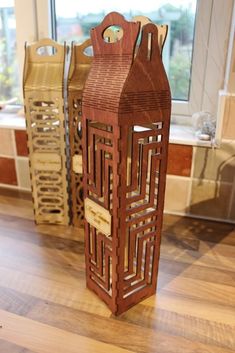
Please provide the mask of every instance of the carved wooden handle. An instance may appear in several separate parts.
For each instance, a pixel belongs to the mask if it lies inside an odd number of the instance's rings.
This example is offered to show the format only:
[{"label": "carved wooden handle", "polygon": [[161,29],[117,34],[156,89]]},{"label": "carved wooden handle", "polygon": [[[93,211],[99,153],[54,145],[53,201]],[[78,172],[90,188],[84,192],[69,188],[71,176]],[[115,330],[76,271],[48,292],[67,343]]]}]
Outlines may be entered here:
[{"label": "carved wooden handle", "polygon": [[68,84],[71,79],[75,69],[76,65],[84,65],[82,64],[90,65],[92,61],[93,57],[94,56],[88,56],[84,54],[84,50],[89,47],[91,46],[91,41],[92,40],[88,39],[79,45],[74,44],[74,42],[72,42],[71,47],[71,54],[69,70],[68,77]]},{"label": "carved wooden handle", "polygon": [[[94,50],[94,56],[98,55],[117,54],[132,54],[134,49],[138,34],[139,33],[140,23],[126,21],[124,17],[120,14],[116,12],[112,12],[107,15],[101,23],[101,24],[96,27],[91,29],[91,37],[92,43]],[[109,27],[115,25],[117,25],[121,27],[123,31],[123,36],[118,41],[110,43],[105,42],[103,35],[104,31]]]},{"label": "carved wooden handle", "polygon": [[138,52],[137,57],[141,58],[141,60],[146,61],[152,62],[153,61],[158,61],[161,56],[158,41],[158,29],[156,25],[152,23],[147,23],[149,24],[144,25],[142,29],[142,36],[141,41]]},{"label": "carved wooden handle", "polygon": [[[62,45],[49,38],[44,38],[29,46],[30,47],[26,47],[29,51],[29,61],[36,62],[62,62],[64,61],[65,49],[65,45]],[[38,49],[43,47],[47,47],[47,46],[51,47],[55,49],[55,52],[51,55],[42,55],[38,54]]]},{"label": "carved wooden handle", "polygon": [[[156,27],[157,25],[158,33],[158,42],[160,50],[161,54],[164,46],[168,31],[168,25],[159,25],[155,24]],[[153,23],[148,17],[144,16],[136,16],[134,17],[133,17],[132,21],[137,22],[138,20],[141,24],[141,30],[143,26],[150,23]]]},{"label": "carved wooden handle", "polygon": [[89,38],[81,44],[79,45],[75,45],[74,48],[74,52],[76,57],[77,63],[81,64],[83,63],[88,64],[92,62],[92,57],[94,56],[89,56],[84,53],[85,49],[92,46],[91,39]]},{"label": "carved wooden handle", "polygon": [[89,47],[91,46],[91,42],[90,38],[86,40],[81,44],[75,46],[78,53],[78,51],[82,54],[80,55],[85,55],[83,56],[88,57],[84,54],[84,50]]}]

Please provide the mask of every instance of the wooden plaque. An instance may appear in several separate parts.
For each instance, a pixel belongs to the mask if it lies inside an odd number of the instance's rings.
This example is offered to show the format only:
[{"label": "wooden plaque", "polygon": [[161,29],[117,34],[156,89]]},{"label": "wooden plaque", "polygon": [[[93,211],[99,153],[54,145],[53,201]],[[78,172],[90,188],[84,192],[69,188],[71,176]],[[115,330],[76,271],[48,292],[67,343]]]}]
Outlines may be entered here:
[{"label": "wooden plaque", "polygon": [[[158,41],[160,52],[162,55],[162,51],[164,46],[168,31],[168,26],[163,24],[161,25],[155,24],[157,28],[158,32]],[[134,17],[133,17],[132,21],[136,22],[140,22],[141,26],[141,29],[144,25],[149,24],[153,22],[147,17],[145,16],[136,16]]]},{"label": "wooden plaque", "polygon": [[100,232],[101,232],[107,236],[111,236],[111,215],[109,211],[100,205],[88,198],[87,197],[84,201],[85,209],[85,219],[94,227]]},{"label": "wooden plaque", "polygon": [[[136,44],[140,29],[140,22],[128,22],[119,13],[109,13],[98,27],[91,29],[91,38],[94,54],[92,65],[84,89],[82,103],[82,129],[84,197],[89,206],[89,212],[85,222],[85,249],[87,286],[106,302],[114,314],[120,314],[143,299],[155,293],[156,289],[163,212],[171,106],[171,96],[168,80],[162,63],[157,25],[149,23],[142,27],[142,40],[136,52]],[[109,44],[102,36],[106,29],[113,25],[121,26],[123,35],[116,41]],[[102,217],[101,209],[110,214],[111,234],[105,232],[101,221],[97,226],[97,207]]]},{"label": "wooden plaque", "polygon": [[[66,45],[60,45],[50,39],[43,39],[25,47],[25,61],[23,85],[25,110],[27,129],[31,181],[33,197],[35,218],[36,223],[44,223],[69,224],[68,191],[67,172],[66,165],[67,161],[66,144],[66,122],[64,112],[64,98],[63,94],[64,86],[64,66],[66,49]],[[44,49],[43,55],[39,54],[41,49]]]}]

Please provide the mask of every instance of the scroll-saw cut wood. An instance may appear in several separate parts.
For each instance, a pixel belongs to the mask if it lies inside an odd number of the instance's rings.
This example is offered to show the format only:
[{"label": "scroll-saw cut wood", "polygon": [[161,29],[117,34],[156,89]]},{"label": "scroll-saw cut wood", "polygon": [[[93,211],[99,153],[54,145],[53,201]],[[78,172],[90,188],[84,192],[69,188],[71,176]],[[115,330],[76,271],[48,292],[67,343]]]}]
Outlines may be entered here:
[{"label": "scroll-saw cut wood", "polygon": [[[74,156],[73,154],[72,161],[72,171],[77,174],[82,174],[83,170],[82,172],[82,155],[75,154]],[[79,186],[80,188],[80,185]]]},{"label": "scroll-saw cut wood", "polygon": [[[35,218],[35,223],[44,223],[69,224],[68,191],[67,172],[66,163],[67,159],[66,142],[66,122],[64,112],[64,68],[66,49],[66,45],[60,45],[50,39],[43,39],[25,47],[25,61],[23,85],[25,110],[27,129],[29,157],[30,163],[30,173],[33,197]],[[44,50],[44,52],[40,54],[40,50]]]},{"label": "scroll-saw cut wood", "polygon": [[72,224],[79,227],[83,226],[84,212],[83,190],[82,181],[82,145],[81,141],[82,135],[81,121],[82,107],[82,96],[83,88],[89,72],[92,60],[92,56],[86,55],[84,51],[89,50],[88,54],[92,54],[91,42],[89,38],[83,44],[79,45],[72,44],[72,49],[68,80],[68,102],[69,124],[70,147],[71,159],[70,175],[71,183],[72,205]]},{"label": "scroll-saw cut wood", "polygon": [[[163,48],[164,46],[168,31],[168,26],[163,24],[161,25],[155,24],[157,28],[158,32],[158,41],[160,53],[162,53]],[[141,25],[141,29],[144,25],[148,24],[153,23],[148,17],[144,16],[137,16],[133,17],[132,21],[136,22],[140,22]]]},{"label": "scroll-saw cut wood", "polygon": [[[85,221],[85,249],[87,286],[97,294],[109,307],[116,316],[156,292],[163,211],[171,105],[171,96],[168,80],[162,62],[158,41],[158,27],[150,23],[142,27],[142,40],[135,56],[137,38],[140,30],[140,22],[128,22],[119,13],[111,13],[105,17],[102,23],[90,31],[94,55],[92,64],[83,93],[82,108],[84,190],[85,203],[90,206],[89,214]],[[94,204],[107,211],[111,218],[111,233],[107,235],[101,227],[95,224],[97,208]],[[104,42],[102,35],[107,27],[118,24],[124,33],[121,39],[112,43]]]},{"label": "scroll-saw cut wood", "polygon": [[108,236],[111,235],[111,216],[110,212],[100,205],[88,198],[86,198],[85,201],[85,217],[88,222],[99,231],[104,234]]},{"label": "scroll-saw cut wood", "polygon": [[[72,200],[72,219],[73,225],[79,227],[83,226],[84,212],[83,187],[82,184],[82,146],[81,142],[82,136],[81,119],[82,109],[81,111],[82,103],[82,96],[83,88],[87,78],[92,60],[92,51],[91,40],[87,39],[83,44],[79,45],[72,44],[72,51],[69,71],[68,80],[68,101],[69,121],[70,141],[71,163],[70,172]],[[108,28],[103,34],[103,36],[107,42],[114,42],[119,39],[119,32]]]}]

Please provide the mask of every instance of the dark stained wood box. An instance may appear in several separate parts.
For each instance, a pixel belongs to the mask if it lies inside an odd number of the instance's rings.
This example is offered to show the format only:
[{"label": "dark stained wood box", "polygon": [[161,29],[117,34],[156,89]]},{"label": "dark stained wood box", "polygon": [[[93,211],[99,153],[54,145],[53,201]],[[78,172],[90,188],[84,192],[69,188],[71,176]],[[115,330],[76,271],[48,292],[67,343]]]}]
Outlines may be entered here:
[{"label": "dark stained wood box", "polygon": [[[137,51],[136,44],[140,29],[140,22],[128,22],[119,13],[109,13],[98,27],[91,29],[91,37],[94,53],[92,65],[84,88],[82,104],[82,123],[83,169],[85,221],[85,247],[87,286],[106,302],[114,314],[120,314],[143,299],[155,293],[156,289],[163,212],[171,106],[171,95],[167,77],[162,62],[158,41],[158,30],[156,25],[150,23],[142,26],[141,41]],[[104,30],[113,25],[120,26],[124,36],[114,43],[107,43],[103,37]]]}]

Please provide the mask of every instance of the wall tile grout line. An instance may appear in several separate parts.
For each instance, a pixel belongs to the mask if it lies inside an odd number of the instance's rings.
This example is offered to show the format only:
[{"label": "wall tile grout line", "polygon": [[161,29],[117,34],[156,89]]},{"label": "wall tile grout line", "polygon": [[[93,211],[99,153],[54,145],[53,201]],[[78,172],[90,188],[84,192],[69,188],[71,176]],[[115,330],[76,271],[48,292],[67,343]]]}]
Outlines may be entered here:
[{"label": "wall tile grout line", "polygon": [[235,176],[234,176],[232,189],[230,199],[228,210],[228,214],[227,216],[229,220],[231,216],[232,218],[232,211],[233,201],[235,197]]},{"label": "wall tile grout line", "polygon": [[0,157],[3,158],[15,159],[16,157],[14,155],[0,154]]},{"label": "wall tile grout line", "polygon": [[189,213],[189,211],[191,202],[191,198],[193,182],[194,169],[195,165],[195,161],[196,147],[193,146],[192,149],[192,155],[191,166],[190,179],[188,191],[188,196],[186,206],[186,211],[187,209]]},{"label": "wall tile grout line", "polygon": [[29,188],[20,187],[17,185],[12,185],[8,184],[0,183],[0,188],[9,189],[15,190],[18,191],[27,191],[31,192],[31,189]]},{"label": "wall tile grout line", "polygon": [[12,129],[11,131],[11,135],[13,147],[13,153],[15,165],[16,174],[17,180],[17,184],[19,190],[20,187],[20,182],[18,166],[17,159],[17,150],[15,136],[15,130]]}]

